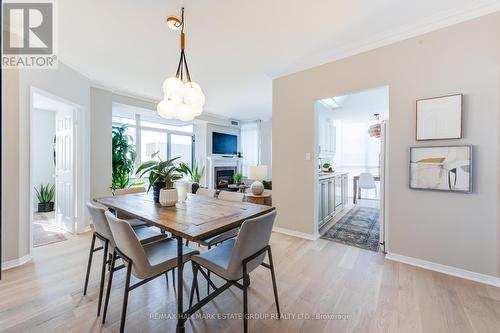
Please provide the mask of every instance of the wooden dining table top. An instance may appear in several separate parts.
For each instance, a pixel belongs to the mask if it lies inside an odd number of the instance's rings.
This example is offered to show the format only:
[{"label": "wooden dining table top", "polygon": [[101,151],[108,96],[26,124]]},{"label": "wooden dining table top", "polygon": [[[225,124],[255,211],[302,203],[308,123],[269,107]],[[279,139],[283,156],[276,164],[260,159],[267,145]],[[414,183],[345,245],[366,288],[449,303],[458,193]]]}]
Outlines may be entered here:
[{"label": "wooden dining table top", "polygon": [[189,194],[185,203],[179,203],[171,207],[165,207],[153,202],[153,198],[150,194],[138,193],[93,199],[95,202],[122,213],[133,216],[161,229],[191,241],[197,241],[240,226],[245,220],[265,214],[275,209],[274,207],[242,202],[227,201],[193,194]]}]

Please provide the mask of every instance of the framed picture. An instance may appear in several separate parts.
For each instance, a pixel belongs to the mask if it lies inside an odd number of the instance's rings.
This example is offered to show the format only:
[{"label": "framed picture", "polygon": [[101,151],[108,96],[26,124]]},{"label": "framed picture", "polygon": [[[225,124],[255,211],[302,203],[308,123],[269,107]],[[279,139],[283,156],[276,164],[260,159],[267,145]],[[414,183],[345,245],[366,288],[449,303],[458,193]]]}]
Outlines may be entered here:
[{"label": "framed picture", "polygon": [[462,121],[463,99],[463,94],[457,94],[445,96],[416,100],[416,141],[432,140],[455,139],[462,138]]},{"label": "framed picture", "polygon": [[410,147],[409,158],[410,162],[409,177],[409,185],[411,189],[432,190],[468,193],[472,193],[472,146],[468,145],[463,145],[459,146],[444,146],[422,147]]}]

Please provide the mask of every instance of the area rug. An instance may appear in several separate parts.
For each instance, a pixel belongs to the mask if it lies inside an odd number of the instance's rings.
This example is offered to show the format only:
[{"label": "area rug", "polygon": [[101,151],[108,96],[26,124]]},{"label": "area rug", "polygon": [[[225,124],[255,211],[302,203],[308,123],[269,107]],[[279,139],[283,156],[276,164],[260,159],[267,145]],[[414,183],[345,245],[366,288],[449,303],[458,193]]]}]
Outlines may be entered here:
[{"label": "area rug", "polygon": [[56,227],[45,223],[37,222],[33,222],[33,246],[36,247],[58,242],[64,241],[67,239],[63,232],[62,232]]},{"label": "area rug", "polygon": [[356,247],[377,252],[379,248],[379,209],[367,207],[354,207],[322,236],[323,239],[326,239]]}]

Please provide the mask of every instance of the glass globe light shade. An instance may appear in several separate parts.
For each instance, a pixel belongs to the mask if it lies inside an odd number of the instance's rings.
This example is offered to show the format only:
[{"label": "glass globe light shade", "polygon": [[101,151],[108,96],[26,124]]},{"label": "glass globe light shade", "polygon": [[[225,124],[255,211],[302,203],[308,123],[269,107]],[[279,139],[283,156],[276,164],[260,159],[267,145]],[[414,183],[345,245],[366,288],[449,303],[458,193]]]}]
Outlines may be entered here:
[{"label": "glass globe light shade", "polygon": [[177,119],[181,120],[182,121],[189,121],[194,119],[194,114],[192,109],[189,105],[183,104],[182,104],[178,107],[177,112]]},{"label": "glass globe light shade", "polygon": [[199,116],[201,115],[203,111],[203,107],[201,106],[195,105],[191,105],[191,107],[195,117]]},{"label": "glass globe light shade", "polygon": [[198,88],[189,82],[185,84],[183,88],[182,93],[184,99],[184,103],[191,105],[196,104],[194,105],[198,105],[200,102],[201,96],[202,94],[201,89]]},{"label": "glass globe light shade", "polygon": [[165,95],[167,95],[171,93],[181,92],[184,86],[184,83],[179,78],[175,77],[170,77],[165,80],[163,84],[163,90]]},{"label": "glass globe light shade", "polygon": [[173,119],[176,113],[177,106],[173,103],[172,102],[163,100],[159,104],[158,102],[157,108],[158,114],[162,117],[166,119]]},{"label": "glass globe light shade", "polygon": [[183,100],[183,97],[182,90],[180,91],[172,91],[168,92],[165,96],[165,100],[169,101],[177,105],[178,105],[182,104]]}]

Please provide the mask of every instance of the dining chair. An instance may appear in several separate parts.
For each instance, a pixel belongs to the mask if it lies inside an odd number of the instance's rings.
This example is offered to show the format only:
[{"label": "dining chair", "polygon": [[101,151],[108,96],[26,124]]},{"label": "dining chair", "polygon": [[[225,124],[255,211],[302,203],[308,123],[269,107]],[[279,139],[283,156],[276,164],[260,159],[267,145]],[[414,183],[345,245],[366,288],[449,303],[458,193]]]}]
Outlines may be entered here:
[{"label": "dining chair", "polygon": [[[190,258],[193,264],[193,281],[189,303],[189,309],[185,314],[192,315],[217,296],[231,286],[235,286],[243,291],[243,320],[244,332],[248,333],[248,298],[249,274],[255,269],[261,265],[270,269],[273,286],[274,295],[278,316],[280,319],[280,312],[274,267],[271,250],[269,242],[276,214],[275,210],[267,214],[243,222],[239,233],[236,239],[231,239],[212,249],[200,254],[194,255]],[[194,291],[198,289],[197,275],[199,271],[202,274],[214,290],[214,291],[193,306]],[[217,275],[226,281],[223,286],[217,287],[210,279],[207,274],[202,268]],[[267,251],[269,260],[269,264],[263,262]],[[238,280],[243,280],[241,284]]]},{"label": "dining chair", "polygon": [[359,176],[358,189],[359,187],[359,196],[361,199],[361,189],[368,190],[375,190],[375,197],[378,198],[377,188],[375,183],[373,174],[369,173],[361,173]]},{"label": "dining chair", "polygon": [[[114,195],[116,196],[129,194],[144,193],[146,192],[146,188],[143,186],[134,186],[136,187],[132,187],[120,189],[116,189]],[[126,214],[124,214],[120,212],[116,212],[116,215],[120,218],[124,219],[129,220],[131,225],[134,226],[143,226],[147,225],[145,222],[133,217]]]},{"label": "dining chair", "polygon": [[201,187],[196,191],[196,195],[200,195],[212,198],[215,197],[216,190],[212,189],[202,188]]},{"label": "dining chair", "polygon": [[[108,282],[103,313],[103,323],[105,322],[112,283],[113,273],[115,270],[115,264],[117,257],[121,258],[127,270],[126,275],[120,327],[120,332],[124,332],[128,300],[128,295],[130,291],[160,276],[165,275],[171,270],[177,266],[177,241],[172,238],[164,238],[156,242],[145,244],[141,244],[132,227],[124,220],[118,218],[109,212],[105,212],[105,216],[109,224],[110,229],[116,244],[112,258],[110,274]],[[188,247],[183,246],[182,251],[183,255],[182,262],[184,263],[190,260],[191,256],[200,253]],[[130,283],[131,275],[142,280],[132,285]]]},{"label": "dining chair", "polygon": [[[111,258],[108,259],[108,253],[113,253],[116,245],[107,220],[105,216],[106,209],[87,202],[87,208],[90,214],[94,227],[86,273],[83,295],[86,295],[87,291],[91,267],[94,253],[103,249],[103,261],[102,263],[98,307],[97,315],[100,315],[104,285],[106,265],[111,263]],[[147,227],[142,226],[136,227],[132,226],[128,220],[123,220],[131,226],[134,233],[141,243],[150,243],[165,238],[166,236]],[[96,238],[100,240],[101,246],[96,248],[95,245]]]},{"label": "dining chair", "polygon": [[218,196],[218,199],[222,200],[238,202],[242,202],[246,194],[239,192],[221,191]]}]

